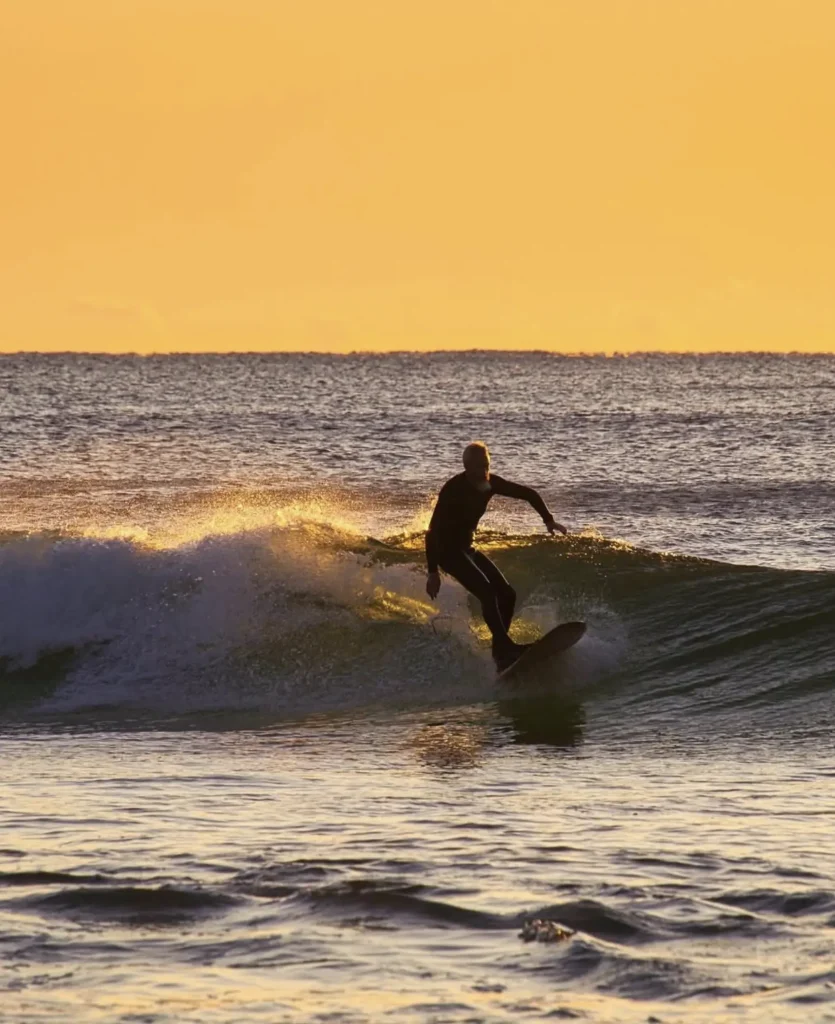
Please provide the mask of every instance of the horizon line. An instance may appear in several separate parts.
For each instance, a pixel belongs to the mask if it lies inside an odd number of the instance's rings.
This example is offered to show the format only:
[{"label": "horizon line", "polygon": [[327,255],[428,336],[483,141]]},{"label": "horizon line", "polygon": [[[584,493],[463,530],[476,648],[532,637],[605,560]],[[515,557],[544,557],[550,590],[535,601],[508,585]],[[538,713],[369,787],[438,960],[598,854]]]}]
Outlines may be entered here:
[{"label": "horizon line", "polygon": [[407,349],[355,349],[351,350],[289,349],[167,350],[142,352],[135,350],[115,351],[80,349],[24,349],[0,351],[0,357],[35,356],[78,356],[114,358],[136,358],[230,356],[322,356],[346,358],[360,356],[380,357],[402,355],[424,356],[449,355],[548,356],[559,358],[625,358],[655,356],[671,357],[716,356],[728,357],[751,356],[835,357],[835,350],[731,349],[702,350],[688,349],[579,350],[567,351],[534,348],[530,349],[474,348]]}]

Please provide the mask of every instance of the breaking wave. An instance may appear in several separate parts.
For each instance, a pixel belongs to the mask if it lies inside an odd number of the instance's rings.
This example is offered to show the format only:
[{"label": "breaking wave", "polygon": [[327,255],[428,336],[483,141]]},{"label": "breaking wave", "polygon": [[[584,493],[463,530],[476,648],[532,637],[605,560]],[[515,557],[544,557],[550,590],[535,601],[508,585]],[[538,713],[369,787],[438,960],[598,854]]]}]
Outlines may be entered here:
[{"label": "breaking wave", "polygon": [[[458,585],[447,581],[435,606],[425,596],[421,532],[379,540],[303,517],[294,521],[206,535],[192,542],[160,546],[140,537],[49,533],[7,536],[0,545],[0,708],[8,722],[47,717],[64,720],[243,713],[266,716],[271,721],[359,708],[455,705],[497,699],[484,626]],[[560,620],[585,618],[590,631],[577,647],[563,656],[542,685],[581,700],[603,719],[631,714],[643,730],[668,721],[708,715],[737,722],[784,720],[788,706],[811,730],[827,726],[835,674],[833,574],[742,566],[638,549],[591,534],[555,539],[487,533],[480,540],[519,591],[518,639],[531,639]]]}]

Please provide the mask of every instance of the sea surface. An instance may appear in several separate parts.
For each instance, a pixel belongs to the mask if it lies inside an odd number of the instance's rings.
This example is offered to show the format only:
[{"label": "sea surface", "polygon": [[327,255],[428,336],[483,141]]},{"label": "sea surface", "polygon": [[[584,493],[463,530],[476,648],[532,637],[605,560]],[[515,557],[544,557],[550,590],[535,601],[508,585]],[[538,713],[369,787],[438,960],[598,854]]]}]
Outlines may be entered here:
[{"label": "sea surface", "polygon": [[[3,1022],[450,1024],[573,1020],[593,1022],[835,1022],[835,357],[762,355],[589,357],[471,352],[457,354],[164,356],[17,355],[0,357],[0,1012]],[[450,579],[434,604],[424,594],[423,536],[436,492],[473,438],[489,444],[497,473],[537,488],[571,535],[550,539],[528,505],[494,498],[477,539],[519,591],[518,640],[530,640],[561,620],[585,619],[588,634],[536,680],[514,688],[497,684],[478,610]]]}]

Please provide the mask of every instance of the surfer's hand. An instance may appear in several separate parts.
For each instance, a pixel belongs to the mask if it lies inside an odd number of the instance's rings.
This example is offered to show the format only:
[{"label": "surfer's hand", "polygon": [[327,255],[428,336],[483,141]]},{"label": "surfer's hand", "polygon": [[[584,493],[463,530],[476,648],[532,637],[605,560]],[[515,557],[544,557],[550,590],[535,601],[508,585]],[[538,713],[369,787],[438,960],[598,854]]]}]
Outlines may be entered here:
[{"label": "surfer's hand", "polygon": [[547,531],[552,535],[557,532],[567,536],[568,530],[564,525],[557,522],[552,518],[545,523]]},{"label": "surfer's hand", "polygon": [[427,577],[426,591],[430,598],[430,599],[434,600],[439,592],[441,584],[440,574],[436,571],[434,572],[430,572]]}]

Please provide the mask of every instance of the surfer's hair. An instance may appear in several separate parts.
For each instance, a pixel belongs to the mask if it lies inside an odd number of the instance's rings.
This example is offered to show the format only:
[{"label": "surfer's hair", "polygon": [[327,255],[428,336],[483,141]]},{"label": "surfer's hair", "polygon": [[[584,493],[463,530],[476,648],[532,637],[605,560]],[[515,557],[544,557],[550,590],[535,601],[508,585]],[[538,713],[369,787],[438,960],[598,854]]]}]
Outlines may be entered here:
[{"label": "surfer's hair", "polygon": [[474,441],[467,445],[463,452],[463,463],[466,469],[476,455],[483,456],[489,464],[490,458],[489,450],[483,441]]}]

